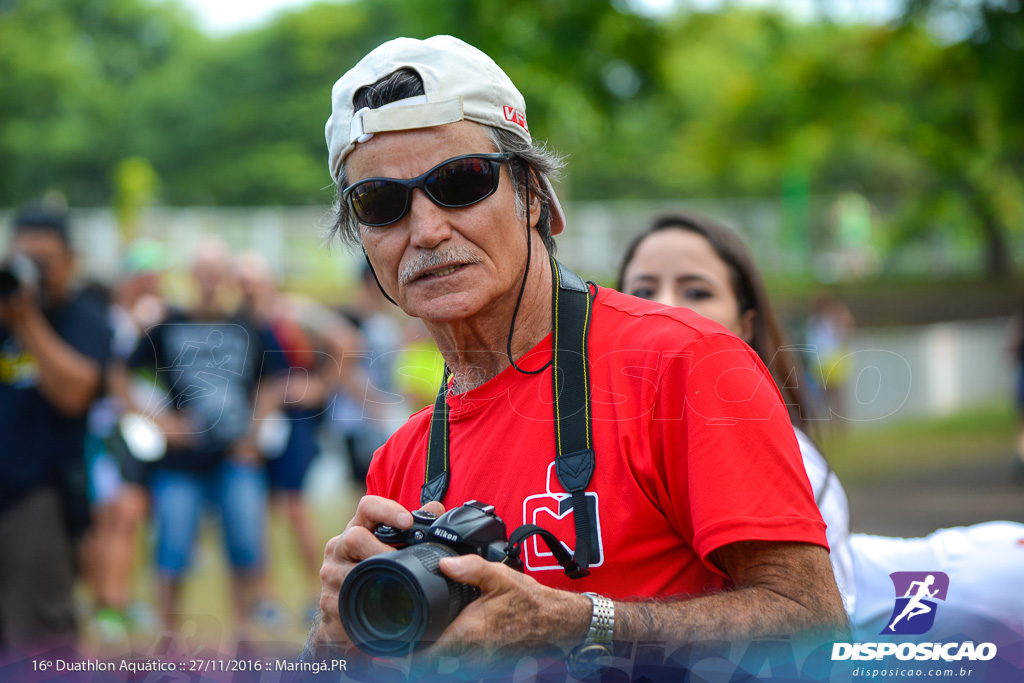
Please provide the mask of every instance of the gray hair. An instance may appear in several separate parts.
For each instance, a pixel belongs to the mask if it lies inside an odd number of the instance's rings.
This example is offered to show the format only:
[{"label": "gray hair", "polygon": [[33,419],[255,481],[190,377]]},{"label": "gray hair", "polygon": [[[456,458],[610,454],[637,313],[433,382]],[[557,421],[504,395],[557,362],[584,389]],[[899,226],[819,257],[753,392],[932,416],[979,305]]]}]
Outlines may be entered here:
[{"label": "gray hair", "polygon": [[[510,132],[489,126],[483,126],[496,152],[512,152],[517,156],[509,162],[509,175],[514,193],[517,216],[524,220],[526,216],[526,184],[523,179],[528,178],[528,191],[540,199],[541,209],[537,229],[549,254],[555,254],[555,244],[551,231],[551,206],[554,199],[540,180],[542,176],[554,181],[559,180],[565,159],[542,143],[528,143]],[[359,90],[354,97],[355,110],[365,107],[376,108],[395,101],[424,94],[422,81],[414,71],[403,69],[391,74],[373,85]],[[329,242],[337,235],[343,243],[354,249],[362,249],[358,222],[341,194],[348,184],[345,165],[343,161],[336,183],[336,194],[326,238]]]}]

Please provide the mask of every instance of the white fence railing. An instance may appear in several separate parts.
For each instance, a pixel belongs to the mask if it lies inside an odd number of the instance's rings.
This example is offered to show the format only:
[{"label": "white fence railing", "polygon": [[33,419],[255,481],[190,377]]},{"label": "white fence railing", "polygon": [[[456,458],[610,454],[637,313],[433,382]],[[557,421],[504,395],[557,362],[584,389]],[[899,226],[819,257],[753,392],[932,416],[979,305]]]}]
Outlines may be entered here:
[{"label": "white fence railing", "polygon": [[945,415],[970,406],[1002,399],[1011,402],[1018,371],[1006,348],[1009,318],[951,322],[916,327],[860,329],[853,334],[850,344],[850,369],[847,382],[840,388],[841,404],[837,411],[852,425],[868,427],[884,422],[915,417]]}]

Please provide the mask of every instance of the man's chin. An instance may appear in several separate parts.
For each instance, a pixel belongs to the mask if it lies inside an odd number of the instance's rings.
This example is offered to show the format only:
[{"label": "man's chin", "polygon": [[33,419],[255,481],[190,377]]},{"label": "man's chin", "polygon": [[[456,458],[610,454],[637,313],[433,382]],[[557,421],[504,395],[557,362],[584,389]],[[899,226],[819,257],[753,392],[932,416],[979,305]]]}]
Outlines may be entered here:
[{"label": "man's chin", "polygon": [[416,298],[408,300],[400,306],[404,312],[413,317],[419,318],[426,323],[440,325],[455,323],[469,319],[481,312],[484,306],[469,292],[453,292],[424,300]]}]

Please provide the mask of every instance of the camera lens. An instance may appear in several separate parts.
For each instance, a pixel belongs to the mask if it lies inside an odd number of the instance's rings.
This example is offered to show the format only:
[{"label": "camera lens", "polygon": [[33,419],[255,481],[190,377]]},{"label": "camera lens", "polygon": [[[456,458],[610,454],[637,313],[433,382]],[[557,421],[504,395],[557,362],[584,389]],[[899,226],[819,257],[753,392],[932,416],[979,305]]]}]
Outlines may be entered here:
[{"label": "camera lens", "polygon": [[393,640],[399,637],[412,626],[415,606],[413,594],[401,575],[391,575],[383,570],[380,575],[369,577],[359,588],[354,598],[356,611],[361,617],[367,628],[380,638]]},{"label": "camera lens", "polygon": [[441,558],[459,555],[455,550],[437,543],[424,543],[376,556],[359,563],[345,579],[339,598],[339,610],[347,633],[362,650],[374,656],[402,656],[422,643],[433,641],[469,602],[480,595],[475,587],[453,581],[441,574],[438,564]]}]

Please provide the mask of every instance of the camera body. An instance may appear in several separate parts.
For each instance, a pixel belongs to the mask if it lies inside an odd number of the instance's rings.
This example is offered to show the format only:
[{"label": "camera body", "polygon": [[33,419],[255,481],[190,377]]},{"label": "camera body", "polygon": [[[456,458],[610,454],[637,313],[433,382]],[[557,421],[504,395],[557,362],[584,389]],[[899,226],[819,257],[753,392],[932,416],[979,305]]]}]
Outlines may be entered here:
[{"label": "camera body", "polygon": [[403,530],[384,525],[379,526],[374,535],[381,541],[398,549],[426,542],[433,542],[448,545],[459,554],[476,554],[490,561],[501,561],[505,559],[505,546],[507,542],[507,531],[503,520],[495,514],[494,507],[474,500],[438,516],[426,511],[415,511],[411,513],[414,521],[409,529]]},{"label": "camera body", "polygon": [[[397,552],[378,555],[359,563],[346,577],[339,596],[339,611],[347,633],[362,650],[374,656],[401,656],[424,643],[434,640],[466,606],[481,594],[476,587],[453,581],[439,571],[439,561],[445,557],[474,554],[490,561],[508,561],[506,525],[491,506],[474,500],[438,516],[422,511],[413,512],[414,524],[405,531],[384,525],[378,527],[374,535],[383,542],[396,548]],[[512,561],[513,568],[520,569],[517,561]]]}]

